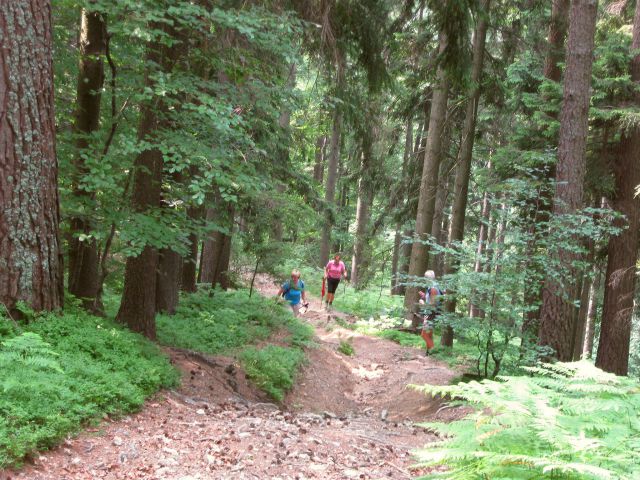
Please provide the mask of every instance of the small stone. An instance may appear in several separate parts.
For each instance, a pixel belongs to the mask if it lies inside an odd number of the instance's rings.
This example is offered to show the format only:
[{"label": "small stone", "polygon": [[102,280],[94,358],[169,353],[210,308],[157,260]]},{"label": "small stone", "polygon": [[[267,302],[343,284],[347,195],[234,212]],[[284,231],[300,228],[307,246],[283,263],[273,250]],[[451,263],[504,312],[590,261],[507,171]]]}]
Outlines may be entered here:
[{"label": "small stone", "polygon": [[196,409],[196,414],[200,415],[204,415],[205,414],[205,410],[203,409],[198,409],[197,411]]},{"label": "small stone", "polygon": [[121,446],[123,443],[122,437],[116,436],[113,438],[113,442],[112,442],[114,446]]}]

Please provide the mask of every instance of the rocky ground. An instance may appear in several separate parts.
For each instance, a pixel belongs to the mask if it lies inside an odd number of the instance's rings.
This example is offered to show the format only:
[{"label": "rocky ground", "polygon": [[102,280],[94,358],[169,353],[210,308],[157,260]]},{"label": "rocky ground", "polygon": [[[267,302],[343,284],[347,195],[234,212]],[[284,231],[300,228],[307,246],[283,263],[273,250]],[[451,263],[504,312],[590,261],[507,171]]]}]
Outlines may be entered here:
[{"label": "rocky ground", "polygon": [[[21,470],[0,472],[0,480],[17,479],[47,480],[80,479],[267,479],[409,479],[422,473],[413,467],[412,451],[433,440],[435,436],[415,423],[428,420],[447,420],[459,417],[464,412],[443,407],[441,403],[407,388],[406,384],[446,384],[456,375],[445,365],[423,355],[421,351],[381,339],[361,335],[335,325],[336,315],[348,321],[350,317],[336,312],[331,319],[312,298],[310,310],[302,317],[316,328],[318,347],[308,349],[308,363],[301,372],[296,386],[281,405],[276,405],[255,389],[231,358],[203,356],[175,349],[166,350],[183,374],[182,386],[177,391],[163,391],[148,401],[140,412],[118,419],[107,418],[98,426],[33,459]],[[265,295],[274,295],[278,287],[268,276],[259,276],[256,287]],[[349,339],[356,354],[348,357],[336,351],[340,341]]]}]

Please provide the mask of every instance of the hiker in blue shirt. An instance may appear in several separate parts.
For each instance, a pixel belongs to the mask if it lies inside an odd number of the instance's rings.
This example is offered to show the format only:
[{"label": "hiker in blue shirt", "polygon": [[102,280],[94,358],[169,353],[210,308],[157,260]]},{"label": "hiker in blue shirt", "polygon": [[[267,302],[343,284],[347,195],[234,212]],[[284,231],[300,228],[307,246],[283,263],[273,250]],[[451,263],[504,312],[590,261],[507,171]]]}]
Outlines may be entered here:
[{"label": "hiker in blue shirt", "polygon": [[300,272],[295,269],[291,273],[291,279],[283,284],[278,293],[278,297],[283,296],[289,303],[292,309],[294,316],[298,317],[300,308],[303,306],[308,306],[304,283],[300,278]]}]

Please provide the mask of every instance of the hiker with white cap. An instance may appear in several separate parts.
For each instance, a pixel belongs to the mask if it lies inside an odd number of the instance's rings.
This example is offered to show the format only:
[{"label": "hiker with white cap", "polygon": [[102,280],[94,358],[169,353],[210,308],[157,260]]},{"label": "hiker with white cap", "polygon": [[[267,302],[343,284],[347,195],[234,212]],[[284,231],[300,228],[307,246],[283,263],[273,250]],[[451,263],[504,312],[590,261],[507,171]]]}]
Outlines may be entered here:
[{"label": "hiker with white cap", "polygon": [[427,270],[424,275],[430,284],[425,291],[419,291],[419,303],[422,307],[420,309],[423,315],[423,325],[421,335],[425,342],[426,346],[426,355],[428,356],[431,350],[434,346],[433,333],[434,323],[437,316],[440,312],[440,298],[443,294],[436,281],[435,271],[431,270]]}]

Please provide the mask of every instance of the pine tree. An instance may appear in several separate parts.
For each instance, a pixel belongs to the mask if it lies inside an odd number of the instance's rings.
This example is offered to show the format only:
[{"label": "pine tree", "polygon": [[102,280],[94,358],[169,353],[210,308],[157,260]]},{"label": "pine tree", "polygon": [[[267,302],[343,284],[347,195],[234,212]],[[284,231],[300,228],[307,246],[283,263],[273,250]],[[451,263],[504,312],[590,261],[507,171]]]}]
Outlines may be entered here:
[{"label": "pine tree", "polygon": [[[562,110],[560,120],[561,125],[560,130],[553,213],[555,217],[572,214],[582,207],[583,187],[586,162],[586,144],[590,95],[591,73],[597,10],[597,0],[574,0],[571,6]],[[544,288],[540,322],[539,344],[551,346],[560,360],[568,360],[572,358],[573,327],[572,323],[574,306],[572,301],[575,296],[574,288],[570,283],[576,275],[570,273],[564,276],[566,285],[560,285],[557,279],[548,277]],[[573,263],[577,260],[576,254],[567,249],[560,249],[557,255],[559,263],[570,272],[574,271]]]},{"label": "pine tree", "polygon": [[16,302],[23,301],[35,310],[53,310],[63,307],[63,275],[59,236],[59,207],[57,179],[58,172],[55,145],[54,90],[52,71],[52,38],[51,5],[49,0],[16,0],[0,2],[0,69],[3,73],[0,78],[0,187],[0,302],[12,313],[16,313]]}]

